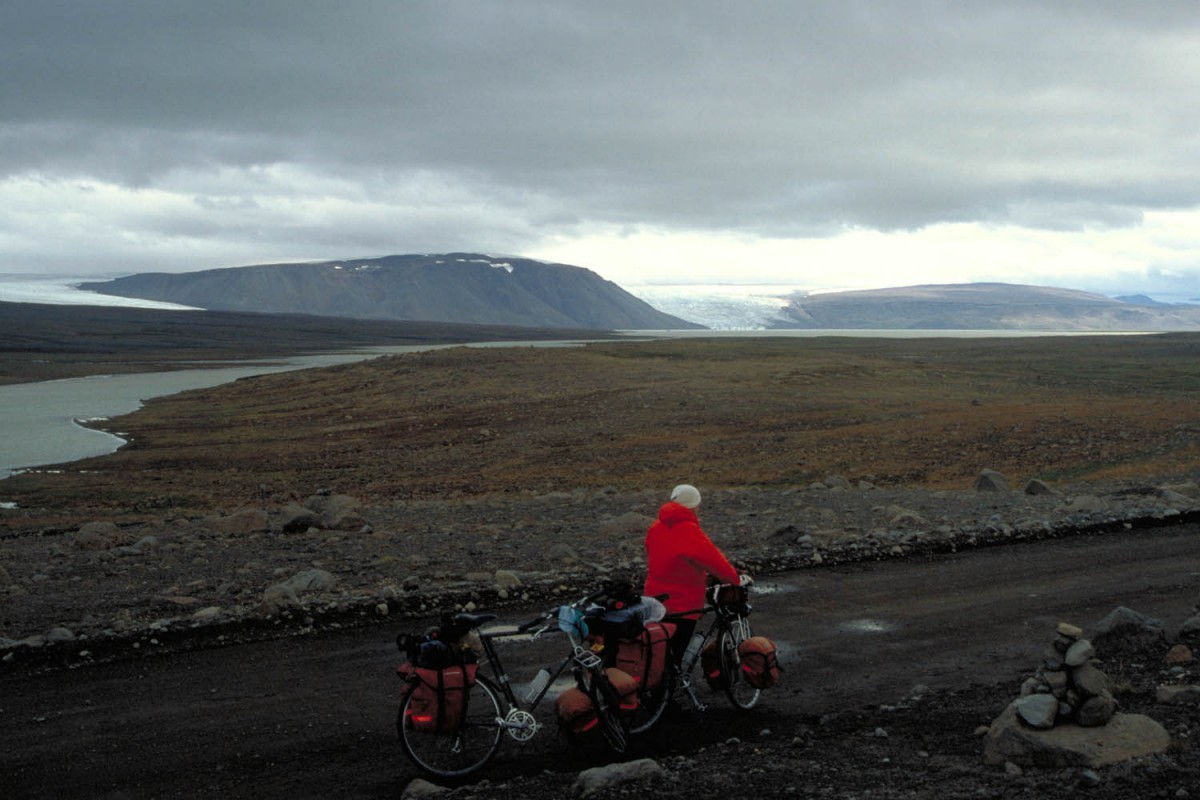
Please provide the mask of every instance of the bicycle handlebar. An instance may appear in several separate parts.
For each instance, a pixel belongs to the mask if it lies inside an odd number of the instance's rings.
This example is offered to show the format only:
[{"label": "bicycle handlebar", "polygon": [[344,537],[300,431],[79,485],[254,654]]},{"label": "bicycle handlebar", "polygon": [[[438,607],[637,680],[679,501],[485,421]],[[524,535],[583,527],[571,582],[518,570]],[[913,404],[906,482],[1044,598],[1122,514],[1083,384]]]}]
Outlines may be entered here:
[{"label": "bicycle handlebar", "polygon": [[[516,629],[518,633],[525,633],[547,623],[557,616],[560,606],[555,606],[546,612],[538,617],[520,625]],[[598,599],[606,593],[606,588],[601,588],[584,597],[567,604],[571,606],[582,607]]]}]

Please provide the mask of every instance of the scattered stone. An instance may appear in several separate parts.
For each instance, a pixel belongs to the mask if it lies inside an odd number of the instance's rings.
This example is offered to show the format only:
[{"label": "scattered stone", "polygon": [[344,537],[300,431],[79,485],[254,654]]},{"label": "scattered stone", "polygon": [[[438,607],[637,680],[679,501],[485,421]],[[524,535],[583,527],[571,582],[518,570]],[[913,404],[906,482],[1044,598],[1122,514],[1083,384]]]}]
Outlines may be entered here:
[{"label": "scattered stone", "polygon": [[416,778],[407,785],[402,792],[401,796],[401,800],[417,800],[447,793],[450,789],[432,783],[422,778]]},{"label": "scattered stone", "polygon": [[147,535],[140,538],[132,547],[144,553],[155,549],[159,546],[159,542],[158,538],[152,535]]},{"label": "scattered stone", "polygon": [[890,527],[901,530],[910,529],[919,529],[928,527],[928,523],[921,515],[914,511],[898,506],[893,505],[888,508],[889,522]]},{"label": "scattered stone", "polygon": [[285,609],[300,606],[300,601],[295,590],[286,584],[281,583],[271,586],[264,591],[260,611],[267,616],[275,616]]},{"label": "scattered stone", "polygon": [[223,610],[220,606],[209,606],[197,611],[192,615],[192,619],[198,621],[205,621],[214,619],[220,616]]},{"label": "scattered stone", "polygon": [[207,527],[216,532],[227,535],[238,536],[269,530],[270,526],[269,517],[266,510],[258,508],[244,508],[226,516],[215,516],[206,518],[202,523]]},{"label": "scattered stone", "polygon": [[1160,685],[1156,693],[1156,702],[1166,705],[1183,704],[1189,704],[1200,705],[1200,686],[1194,685]]},{"label": "scattered stone", "polygon": [[511,589],[521,586],[521,580],[514,572],[507,570],[496,570],[494,577],[494,582],[496,586],[504,589]]},{"label": "scattered stone", "polygon": [[823,484],[828,489],[846,491],[852,490],[852,485],[846,478],[840,475],[830,475],[825,478]]},{"label": "scattered stone", "polygon": [[326,493],[319,493],[305,500],[304,507],[320,517],[317,527],[333,530],[353,531],[358,530],[365,524],[365,520],[358,514],[359,500],[349,495]]},{"label": "scattered stone", "polygon": [[1185,644],[1176,644],[1169,650],[1164,658],[1165,663],[1173,665],[1180,665],[1189,664],[1194,661],[1194,656],[1192,650]]},{"label": "scattered stone", "polygon": [[976,492],[995,492],[1000,493],[1010,491],[1008,482],[1004,475],[994,470],[988,469],[983,469],[974,481],[973,487]]},{"label": "scattered stone", "polygon": [[580,557],[577,551],[568,544],[559,542],[547,549],[546,554],[547,559],[550,563],[557,564],[573,564],[580,561]]},{"label": "scattered stone", "polygon": [[589,769],[580,773],[573,787],[574,794],[580,798],[589,798],[609,791],[623,784],[646,781],[666,775],[661,767],[654,759],[644,758],[628,762],[618,763]]},{"label": "scattered stone", "polygon": [[46,643],[58,643],[75,641],[76,637],[75,633],[69,629],[64,627],[55,627],[48,631],[45,637]]}]

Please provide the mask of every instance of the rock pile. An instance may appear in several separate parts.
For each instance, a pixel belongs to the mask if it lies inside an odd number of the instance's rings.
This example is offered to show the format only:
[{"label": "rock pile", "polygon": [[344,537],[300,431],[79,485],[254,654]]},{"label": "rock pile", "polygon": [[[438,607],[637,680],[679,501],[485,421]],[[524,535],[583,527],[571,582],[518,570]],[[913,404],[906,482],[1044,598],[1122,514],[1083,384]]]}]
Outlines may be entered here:
[{"label": "rock pile", "polygon": [[1116,702],[1111,692],[1109,678],[1094,663],[1095,649],[1079,627],[1063,622],[1058,625],[1055,638],[1046,649],[1036,673],[1022,684],[1021,696],[1014,704],[1018,716],[1033,728],[1046,729],[1062,722],[1074,722],[1086,727],[1106,724],[1116,711]]},{"label": "rock pile", "polygon": [[984,761],[994,765],[1081,766],[1096,767],[1165,751],[1171,744],[1170,736],[1158,722],[1143,715],[1118,713],[1108,676],[1096,666],[1094,645],[1077,626],[1063,622],[1057,626],[1056,636],[1043,653],[1042,661],[1035,674],[1023,683],[1021,693],[989,727],[984,740]]}]

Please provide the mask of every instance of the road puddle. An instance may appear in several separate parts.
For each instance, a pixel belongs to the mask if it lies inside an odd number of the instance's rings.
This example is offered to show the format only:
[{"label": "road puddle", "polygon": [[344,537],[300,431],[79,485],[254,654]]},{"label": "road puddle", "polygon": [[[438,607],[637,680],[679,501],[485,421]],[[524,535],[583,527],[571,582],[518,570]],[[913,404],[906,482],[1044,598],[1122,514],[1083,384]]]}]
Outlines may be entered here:
[{"label": "road puddle", "polygon": [[895,626],[890,623],[874,619],[859,619],[843,622],[838,626],[840,630],[850,633],[868,634],[883,633],[893,630]]}]

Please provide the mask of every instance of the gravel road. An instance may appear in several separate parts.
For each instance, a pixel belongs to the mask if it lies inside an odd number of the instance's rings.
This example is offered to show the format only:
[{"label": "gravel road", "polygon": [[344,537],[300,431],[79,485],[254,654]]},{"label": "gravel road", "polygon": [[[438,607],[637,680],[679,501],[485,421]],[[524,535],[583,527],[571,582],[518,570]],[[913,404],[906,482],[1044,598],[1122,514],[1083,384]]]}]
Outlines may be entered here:
[{"label": "gravel road", "polygon": [[[965,740],[961,753],[945,755],[944,786],[986,786],[1006,778],[987,773],[971,753],[971,733],[1009,700],[1014,683],[1029,673],[1060,619],[1087,627],[1121,604],[1162,619],[1170,630],[1190,615],[1200,593],[1200,525],[1180,526],[1043,541],[884,562],[811,569],[765,577],[755,603],[756,629],[777,639],[784,655],[785,678],[756,711],[737,717],[717,700],[709,713],[679,710],[637,756],[684,760],[727,771],[729,762],[711,758],[732,737],[814,741],[840,754],[862,751],[861,730],[824,723],[903,701],[917,684],[930,687],[925,709],[914,717],[906,740],[923,751],[941,741]],[[410,620],[336,632],[52,671],[7,674],[0,706],[0,767],[6,798],[277,797],[398,797],[416,774],[404,758],[394,737],[394,633],[420,625]],[[530,747],[509,743],[466,796],[561,796],[578,764],[550,726]],[[899,785],[877,773],[878,755],[865,753],[854,784],[841,780],[839,797],[857,796],[879,781]],[[544,655],[517,648],[506,651],[515,674],[531,675]],[[797,776],[792,790],[815,789],[821,775]],[[938,786],[937,768],[911,779]],[[505,612],[505,619],[523,620],[528,612]],[[896,732],[888,746],[899,747],[906,738]],[[774,778],[763,797],[782,790]],[[926,796],[883,792],[872,796]]]}]

